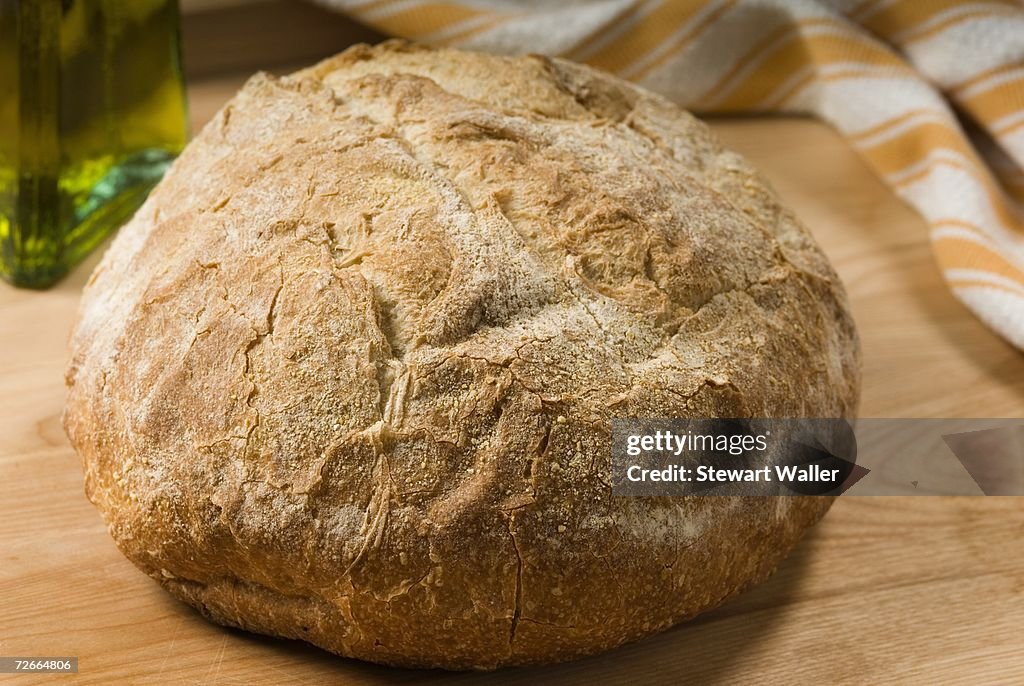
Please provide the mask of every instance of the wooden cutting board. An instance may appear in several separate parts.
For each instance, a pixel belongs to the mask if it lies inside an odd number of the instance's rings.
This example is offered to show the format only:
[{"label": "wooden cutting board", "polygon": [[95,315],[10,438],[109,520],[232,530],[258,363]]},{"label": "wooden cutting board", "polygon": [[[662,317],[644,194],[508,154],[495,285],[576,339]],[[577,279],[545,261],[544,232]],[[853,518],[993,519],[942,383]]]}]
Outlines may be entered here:
[{"label": "wooden cutting board", "polygon": [[[214,626],[164,593],[117,552],[98,515],[84,497],[79,465],[61,430],[64,348],[83,284],[96,260],[95,255],[55,289],[42,293],[0,288],[0,656],[55,655],[80,657],[77,677],[6,676],[13,683],[49,683],[57,679],[86,683],[293,684],[410,684],[809,683],[931,683],[941,681],[1024,683],[1024,498],[843,497],[768,582],[714,611],[656,637],[592,658],[547,668],[508,670],[488,675],[396,670],[338,658],[299,643],[262,638]],[[933,264],[923,223],[881,185],[835,133],[813,120],[763,118],[712,121],[719,136],[758,165],[814,232],[848,287],[864,347],[863,417],[1024,417],[1024,356],[994,336],[949,294]],[[208,119],[242,82],[237,74],[195,80],[190,92],[196,125]]]}]

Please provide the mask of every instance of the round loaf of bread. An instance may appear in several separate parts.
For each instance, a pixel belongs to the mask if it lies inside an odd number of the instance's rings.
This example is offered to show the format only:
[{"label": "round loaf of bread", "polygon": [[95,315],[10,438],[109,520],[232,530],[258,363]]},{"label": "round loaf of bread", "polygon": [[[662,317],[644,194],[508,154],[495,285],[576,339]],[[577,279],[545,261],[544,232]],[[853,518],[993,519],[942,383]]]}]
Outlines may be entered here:
[{"label": "round loaf of bread", "polygon": [[339,654],[394,665],[473,669],[570,659],[646,636],[718,604],[768,574],[832,502],[827,498],[614,498],[609,484],[612,417],[853,417],[858,397],[859,362],[855,331],[839,279],[809,235],[747,162],[720,147],[702,123],[655,95],[605,74],[558,59],[501,57],[391,43],[358,47],[286,78],[257,75],[199,134],[113,244],[88,283],[71,346],[65,428],[84,465],[86,489],[124,555],[168,590],[216,622],[274,636],[302,639]]}]

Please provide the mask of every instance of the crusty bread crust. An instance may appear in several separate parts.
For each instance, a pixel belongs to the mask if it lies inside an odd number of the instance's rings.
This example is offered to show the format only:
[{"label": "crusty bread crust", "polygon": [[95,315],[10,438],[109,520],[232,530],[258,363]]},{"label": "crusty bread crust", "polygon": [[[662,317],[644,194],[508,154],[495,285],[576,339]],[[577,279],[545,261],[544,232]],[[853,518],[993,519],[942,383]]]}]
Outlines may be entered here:
[{"label": "crusty bread crust", "polygon": [[393,665],[480,669],[570,659],[643,637],[703,611],[767,575],[831,502],[824,498],[613,498],[608,485],[612,416],[854,416],[860,369],[856,336],[841,284],[808,233],[743,158],[722,149],[702,123],[659,97],[592,69],[542,57],[508,58],[390,43],[357,47],[287,78],[256,75],[196,138],[106,254],[87,286],[71,347],[65,427],[84,464],[86,489],[125,555],[174,594],[219,623],[313,643],[340,654]]}]

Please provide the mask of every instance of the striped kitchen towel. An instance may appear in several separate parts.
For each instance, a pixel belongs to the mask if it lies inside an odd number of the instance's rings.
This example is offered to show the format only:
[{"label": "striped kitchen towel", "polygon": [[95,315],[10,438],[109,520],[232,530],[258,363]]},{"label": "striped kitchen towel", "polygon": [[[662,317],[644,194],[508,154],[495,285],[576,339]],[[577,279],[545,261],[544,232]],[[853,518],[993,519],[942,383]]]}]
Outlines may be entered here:
[{"label": "striped kitchen towel", "polygon": [[423,42],[506,53],[539,52],[584,62],[636,81],[697,112],[811,112],[832,124],[891,188],[919,212],[929,224],[936,259],[954,293],[985,322],[1021,350],[1024,345],[1024,2],[1007,0],[633,0],[320,0],[383,32]]}]

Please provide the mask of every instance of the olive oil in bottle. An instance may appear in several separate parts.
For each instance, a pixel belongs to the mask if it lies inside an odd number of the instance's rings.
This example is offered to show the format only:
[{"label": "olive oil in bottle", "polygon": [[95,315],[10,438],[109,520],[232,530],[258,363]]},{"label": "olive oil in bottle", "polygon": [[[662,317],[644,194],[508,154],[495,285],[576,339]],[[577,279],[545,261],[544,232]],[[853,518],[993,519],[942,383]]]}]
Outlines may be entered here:
[{"label": "olive oil in bottle", "polygon": [[177,0],[0,0],[0,276],[19,286],[42,288],[54,283],[133,213],[187,141],[187,115],[181,67]]}]

